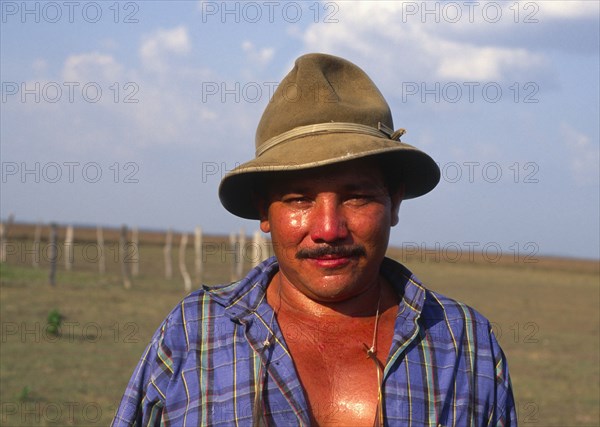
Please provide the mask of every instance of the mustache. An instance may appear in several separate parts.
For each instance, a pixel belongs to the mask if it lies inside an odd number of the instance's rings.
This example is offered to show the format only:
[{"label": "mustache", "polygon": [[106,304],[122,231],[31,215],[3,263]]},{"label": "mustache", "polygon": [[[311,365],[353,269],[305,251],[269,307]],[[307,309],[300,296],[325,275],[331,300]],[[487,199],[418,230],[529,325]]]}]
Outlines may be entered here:
[{"label": "mustache", "polygon": [[318,258],[326,256],[353,257],[366,256],[366,249],[361,245],[345,245],[343,246],[321,246],[313,248],[304,248],[297,251],[296,255],[296,259]]}]

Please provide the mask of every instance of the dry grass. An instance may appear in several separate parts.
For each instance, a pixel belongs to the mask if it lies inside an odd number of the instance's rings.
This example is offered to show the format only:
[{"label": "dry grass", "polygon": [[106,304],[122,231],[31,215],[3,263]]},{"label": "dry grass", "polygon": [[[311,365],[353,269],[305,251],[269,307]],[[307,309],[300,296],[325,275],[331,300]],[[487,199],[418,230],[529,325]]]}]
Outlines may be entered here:
[{"label": "dry grass", "polygon": [[[141,276],[135,279],[133,288],[127,291],[122,288],[119,263],[112,259],[107,265],[107,274],[99,276],[96,263],[85,259],[77,252],[73,271],[68,272],[59,264],[56,288],[50,288],[47,283],[48,265],[43,258],[39,269],[31,268],[31,256],[26,253],[32,234],[32,229],[14,227],[10,242],[17,249],[1,267],[0,302],[1,325],[0,376],[0,425],[108,425],[131,373],[150,336],[163,318],[184,295],[183,284],[179,278],[163,279],[161,235],[140,235]],[[550,426],[595,426],[600,424],[600,335],[599,326],[600,286],[597,262],[543,258],[532,264],[508,262],[490,263],[483,260],[449,263],[390,250],[390,255],[402,261],[431,288],[472,305],[492,321],[501,344],[508,358],[517,401],[521,425]],[[218,252],[206,258],[205,282],[216,283],[229,280],[229,256]],[[47,315],[55,307],[65,316],[61,334],[57,337],[45,333]],[[225,239],[208,237],[205,241],[221,249]],[[194,270],[191,249],[187,260],[188,270]],[[116,236],[104,235],[108,245]],[[89,241],[93,241],[95,231],[91,229]]]}]

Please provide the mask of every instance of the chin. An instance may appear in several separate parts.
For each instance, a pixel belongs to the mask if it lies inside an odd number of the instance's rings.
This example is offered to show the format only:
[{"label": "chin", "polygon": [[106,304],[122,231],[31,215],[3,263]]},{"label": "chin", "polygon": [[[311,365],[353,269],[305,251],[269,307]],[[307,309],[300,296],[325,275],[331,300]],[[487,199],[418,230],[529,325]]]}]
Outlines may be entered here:
[{"label": "chin", "polygon": [[355,281],[335,280],[340,278],[330,278],[331,280],[327,280],[328,278],[323,279],[320,286],[317,288],[312,287],[311,291],[317,300],[325,302],[341,302],[354,297],[365,291],[367,289],[361,289]]}]

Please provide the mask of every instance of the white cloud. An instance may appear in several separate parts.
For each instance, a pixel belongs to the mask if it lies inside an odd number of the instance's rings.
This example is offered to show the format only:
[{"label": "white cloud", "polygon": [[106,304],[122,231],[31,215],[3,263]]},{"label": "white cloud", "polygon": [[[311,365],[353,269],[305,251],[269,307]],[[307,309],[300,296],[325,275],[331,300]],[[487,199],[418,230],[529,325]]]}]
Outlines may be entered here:
[{"label": "white cloud", "polygon": [[[593,0],[585,0],[579,1],[573,0],[563,1],[553,0],[534,3],[540,8],[540,15],[545,18],[566,19],[591,18],[597,19],[600,11],[600,2]],[[532,3],[526,0],[521,0],[522,7],[526,7],[527,3]]]},{"label": "white cloud", "polygon": [[145,38],[140,48],[139,53],[145,66],[155,71],[163,71],[165,66],[165,56],[169,54],[175,54],[180,55],[188,53],[191,49],[191,44],[187,28],[184,26],[179,26],[169,30],[159,30]]},{"label": "white cloud", "polygon": [[438,12],[429,4],[422,2],[354,2],[350,4],[340,2],[339,22],[335,24],[318,24],[310,26],[304,34],[303,39],[307,51],[322,51],[347,57],[361,63],[370,63],[376,60],[383,70],[378,72],[396,81],[399,71],[405,79],[433,80],[456,79],[467,81],[478,80],[508,80],[522,78],[525,74],[529,81],[543,71],[545,63],[543,55],[533,52],[522,45],[499,45],[494,36],[498,34],[510,34],[510,26],[514,24],[514,16],[508,13],[510,4],[493,3],[504,8],[499,12],[500,20],[494,23],[492,13],[487,8],[484,16],[483,2],[473,13],[473,20],[469,16],[469,10],[459,2],[462,16],[459,22],[450,22],[453,16],[440,5]]},{"label": "white cloud", "polygon": [[93,52],[75,55],[71,55],[66,59],[63,67],[62,76],[65,81],[76,82],[95,82],[102,81],[113,82],[118,81],[122,73],[122,66],[110,55],[102,54],[98,52]]},{"label": "white cloud", "polygon": [[242,44],[242,49],[246,54],[247,60],[253,63],[256,63],[261,66],[264,66],[269,64],[273,58],[274,54],[274,48],[267,48],[257,49],[252,42],[245,40]]},{"label": "white cloud", "polygon": [[[524,49],[513,49],[493,47],[482,47],[470,46],[463,43],[443,42],[438,42],[438,59],[437,76],[443,79],[484,80],[499,80],[506,79],[508,75],[516,70],[523,70],[542,65],[543,61],[542,56],[533,54]],[[434,57],[435,52],[428,52]]]},{"label": "white cloud", "polygon": [[600,172],[600,150],[597,144],[593,144],[589,136],[578,131],[566,123],[561,123],[561,134],[564,139],[564,142],[569,153],[569,165],[574,179],[576,183],[581,185],[590,184],[598,184]]},{"label": "white cloud", "polygon": [[[42,102],[13,103],[13,109],[40,115],[40,119],[36,121],[37,129],[43,129],[42,134],[30,139],[38,143],[41,151],[48,151],[46,135],[64,135],[51,149],[51,153],[100,153],[117,156],[121,150],[136,150],[149,147],[196,144],[200,141],[207,146],[214,138],[215,121],[221,120],[224,104],[200,102],[202,98],[203,82],[219,81],[219,76],[208,68],[193,67],[186,63],[175,63],[171,55],[188,53],[192,47],[185,27],[181,26],[173,29],[156,31],[138,43],[139,60],[128,66],[111,53],[95,51],[73,54],[63,57],[59,75],[51,77],[47,61],[39,58],[32,63],[32,70],[41,75],[25,85],[29,88],[40,87]],[[61,102],[48,102],[43,98],[57,98]],[[82,89],[89,83],[94,83],[87,90]],[[79,83],[66,85],[60,81]]]}]

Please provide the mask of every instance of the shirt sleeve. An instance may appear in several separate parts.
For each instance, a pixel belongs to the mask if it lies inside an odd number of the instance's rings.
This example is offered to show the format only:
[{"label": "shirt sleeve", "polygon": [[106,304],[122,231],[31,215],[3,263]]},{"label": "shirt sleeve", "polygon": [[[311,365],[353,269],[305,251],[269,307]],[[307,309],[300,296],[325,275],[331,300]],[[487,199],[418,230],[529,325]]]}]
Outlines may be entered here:
[{"label": "shirt sleeve", "polygon": [[507,360],[495,337],[490,325],[490,336],[491,348],[493,353],[495,366],[495,407],[493,412],[490,417],[489,426],[498,426],[513,427],[517,426],[517,419],[516,410],[510,377],[509,373]]},{"label": "shirt sleeve", "polygon": [[157,330],[138,363],[128,384],[111,425],[115,426],[159,426],[164,424],[165,397],[167,388],[172,377],[179,358],[174,355],[172,349],[172,342],[178,335],[172,321],[177,312],[176,308]]}]

